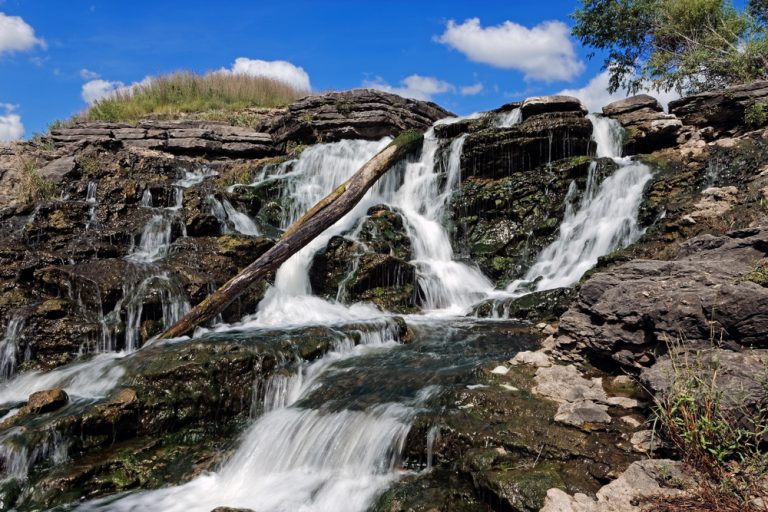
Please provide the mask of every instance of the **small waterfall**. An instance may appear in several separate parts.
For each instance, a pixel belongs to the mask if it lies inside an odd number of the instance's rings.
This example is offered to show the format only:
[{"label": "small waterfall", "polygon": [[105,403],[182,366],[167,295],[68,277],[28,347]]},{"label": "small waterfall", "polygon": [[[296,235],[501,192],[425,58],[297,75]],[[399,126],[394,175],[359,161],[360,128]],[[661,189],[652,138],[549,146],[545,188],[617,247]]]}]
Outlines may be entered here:
[{"label": "small waterfall", "polygon": [[153,205],[153,200],[151,192],[149,188],[145,188],[142,195],[140,202],[140,206],[146,208],[151,208]]},{"label": "small waterfall", "polygon": [[508,128],[516,125],[522,123],[522,113],[520,108],[516,108],[506,112],[497,113],[493,122],[493,126],[497,128]]},{"label": "small waterfall", "polygon": [[18,344],[19,339],[25,325],[25,317],[18,315],[12,317],[9,321],[4,336],[0,341],[0,379],[9,379],[15,372],[17,360]]},{"label": "small waterfall", "polygon": [[86,224],[86,230],[97,224],[96,207],[98,203],[96,194],[97,192],[97,182],[90,181],[87,186],[86,199],[86,203],[90,204],[88,216],[88,220]]},{"label": "small waterfall", "polygon": [[169,216],[162,214],[155,214],[150,219],[145,226],[140,238],[139,244],[135,246],[128,258],[129,260],[141,263],[148,263],[156,261],[165,257],[168,253],[172,239],[172,220]]},{"label": "small waterfall", "polygon": [[[439,143],[431,129],[425,135],[420,160],[407,164],[402,185],[390,199],[390,203],[401,210],[405,218],[407,231],[412,244],[420,289],[424,295],[424,307],[429,310],[444,309],[459,312],[492,290],[492,284],[477,268],[455,261],[449,236],[443,225],[444,209],[453,191],[460,181],[460,156],[466,136],[460,136],[450,143],[447,160],[436,161]],[[444,171],[444,185],[440,187],[440,170]]]},{"label": "small waterfall", "polygon": [[27,479],[29,473],[33,466],[43,460],[47,460],[54,464],[62,464],[67,460],[68,443],[64,440],[60,433],[54,430],[48,430],[43,435],[43,439],[38,440],[34,446],[29,446],[28,442],[19,435],[21,433],[19,429],[14,428],[0,435],[0,482],[11,480],[23,481]]},{"label": "small waterfall", "polygon": [[566,200],[566,214],[560,226],[557,239],[540,253],[535,263],[521,280],[513,281],[506,290],[515,295],[573,285],[591,268],[597,263],[599,257],[626,246],[637,240],[645,231],[637,225],[637,214],[642,201],[642,195],[645,185],[652,177],[650,168],[644,164],[620,158],[623,136],[623,131],[618,122],[607,118],[590,116],[594,128],[593,139],[597,145],[597,155],[612,158],[620,168],[598,185],[596,177],[596,162],[590,166],[587,184],[578,209],[574,209],[572,203],[578,191],[575,183],[571,184]]},{"label": "small waterfall", "polygon": [[238,233],[253,236],[260,236],[261,232],[252,219],[246,214],[239,211],[226,199],[220,201],[213,196],[209,196],[208,201],[211,206],[211,211],[220,223],[223,234]]}]

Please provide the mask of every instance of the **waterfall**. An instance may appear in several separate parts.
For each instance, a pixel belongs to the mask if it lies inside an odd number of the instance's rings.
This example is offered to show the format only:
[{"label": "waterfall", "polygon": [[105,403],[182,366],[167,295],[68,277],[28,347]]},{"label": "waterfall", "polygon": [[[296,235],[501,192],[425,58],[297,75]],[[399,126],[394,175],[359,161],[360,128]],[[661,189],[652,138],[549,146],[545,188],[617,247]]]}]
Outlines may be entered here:
[{"label": "waterfall", "polygon": [[90,229],[92,225],[97,225],[96,208],[98,203],[96,194],[97,190],[97,182],[91,181],[87,184],[86,199],[86,203],[90,205],[89,207],[88,220],[86,223],[86,230]]},{"label": "waterfall", "polygon": [[624,130],[616,120],[591,115],[590,119],[593,124],[593,139],[597,146],[597,156],[612,158],[619,167],[614,173],[597,185],[595,161],[591,164],[587,181],[578,209],[573,208],[572,201],[577,192],[576,184],[572,183],[566,201],[566,211],[556,239],[539,254],[535,262],[522,279],[514,281],[507,287],[507,291],[515,295],[573,285],[591,268],[597,263],[599,257],[635,242],[645,232],[637,224],[637,214],[642,201],[644,187],[651,178],[651,169],[644,164],[620,157]]},{"label": "waterfall", "polygon": [[18,341],[25,324],[25,317],[18,315],[11,317],[7,325],[4,337],[0,341],[0,379],[8,379],[14,374],[16,367],[18,347]]},{"label": "waterfall", "polygon": [[211,211],[220,223],[223,234],[237,233],[254,236],[262,235],[260,231],[252,219],[247,215],[239,211],[226,199],[220,201],[213,196],[209,196],[208,200],[211,206]]},{"label": "waterfall", "polygon": [[395,325],[385,320],[378,329],[368,332],[357,346],[348,338],[337,343],[333,351],[309,365],[292,377],[275,376],[264,386],[263,413],[244,434],[237,452],[218,472],[202,475],[180,486],[128,495],[118,500],[108,499],[81,505],[79,510],[127,511],[153,509],[172,511],[209,511],[217,506],[244,507],[257,511],[329,510],[350,512],[363,510],[397,475],[401,452],[413,417],[425,401],[431,396],[429,387],[405,403],[382,403],[358,410],[346,409],[331,411],[303,407],[299,404],[317,388],[318,378],[340,361],[392,346],[397,342]]},{"label": "waterfall", "polygon": [[493,126],[497,128],[508,128],[514,126],[518,124],[522,121],[522,112],[520,108],[516,108],[510,111],[497,113],[493,122]]}]

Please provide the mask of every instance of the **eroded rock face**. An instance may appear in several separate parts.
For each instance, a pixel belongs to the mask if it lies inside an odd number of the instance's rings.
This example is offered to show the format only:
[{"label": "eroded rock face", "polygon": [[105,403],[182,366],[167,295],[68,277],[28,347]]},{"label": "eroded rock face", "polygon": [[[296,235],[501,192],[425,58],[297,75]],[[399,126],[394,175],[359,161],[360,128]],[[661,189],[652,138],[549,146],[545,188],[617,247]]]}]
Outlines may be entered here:
[{"label": "eroded rock face", "polygon": [[276,144],[283,145],[290,141],[308,144],[337,141],[343,139],[357,139],[378,140],[386,136],[395,136],[406,130],[426,131],[435,121],[453,115],[434,103],[414,100],[372,89],[353,90],[308,96],[290,105],[285,116],[278,118],[271,123],[267,129],[274,137]]},{"label": "eroded rock face", "polygon": [[675,115],[665,114],[661,105],[655,98],[644,94],[623,99],[612,103],[603,107],[603,114],[620,122],[626,130],[627,138],[624,145],[625,154],[647,153],[660,149],[676,145],[679,132],[682,127],[682,123]]},{"label": "eroded rock face", "polygon": [[707,235],[696,238],[684,244],[677,258],[671,261],[634,260],[594,275],[581,286],[576,303],[561,317],[560,332],[579,342],[593,355],[615,361],[627,368],[649,366],[665,351],[667,341],[682,339],[693,345],[709,343],[713,330],[724,342],[746,347],[766,347],[765,334],[768,330],[768,289],[742,278],[768,254],[768,229],[756,228],[733,232],[721,237]]},{"label": "eroded rock face", "polygon": [[744,114],[747,107],[759,102],[765,102],[768,97],[768,81],[758,81],[751,83],[693,95],[670,102],[669,107],[670,112],[682,120],[684,124],[693,126],[700,129],[709,127],[717,133],[744,129]]}]

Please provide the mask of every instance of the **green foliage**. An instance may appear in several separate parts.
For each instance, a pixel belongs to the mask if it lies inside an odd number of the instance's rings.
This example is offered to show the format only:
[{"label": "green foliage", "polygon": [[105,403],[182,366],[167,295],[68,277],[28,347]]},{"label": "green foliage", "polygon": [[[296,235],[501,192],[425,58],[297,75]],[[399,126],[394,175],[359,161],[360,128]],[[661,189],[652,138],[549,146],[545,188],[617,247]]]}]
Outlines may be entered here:
[{"label": "green foliage", "polygon": [[[768,475],[768,455],[761,444],[768,433],[768,409],[755,410],[742,403],[743,398],[732,393],[728,397],[718,385],[719,364],[715,356],[705,357],[678,344],[670,347],[673,371],[670,389],[663,397],[657,397],[654,412],[661,434],[673,443],[685,461],[709,478],[698,492],[705,501],[722,503],[722,510],[752,510],[748,504],[751,498],[761,492],[756,484]],[[768,382],[767,375],[763,377],[764,384]]]},{"label": "green foliage", "polygon": [[93,176],[97,174],[100,169],[101,165],[98,159],[92,156],[80,156],[77,160],[78,165],[82,171],[86,176]]},{"label": "green foliage", "polygon": [[621,89],[634,92],[649,84],[659,90],[675,89],[682,93],[691,93],[715,89],[768,77],[768,35],[765,18],[756,6],[739,12],[727,0],[582,0],[582,6],[572,16],[576,23],[572,33],[586,45],[608,53],[603,65],[610,73],[609,88],[611,92]]},{"label": "green foliage", "polygon": [[745,109],[744,116],[744,121],[748,126],[756,128],[765,125],[768,120],[768,113],[766,110],[766,104],[762,102],[758,102],[750,105]]},{"label": "green foliage", "polygon": [[752,269],[741,277],[741,281],[750,281],[758,284],[764,287],[768,287],[768,262],[762,261],[755,264]]},{"label": "green foliage", "polygon": [[[227,118],[231,116],[228,112],[254,107],[276,107],[283,106],[308,93],[308,91],[300,91],[285,83],[267,78],[221,72],[214,72],[203,75],[186,72],[178,72],[154,78],[149,82],[136,85],[126,90],[119,90],[98,101],[81,116],[87,120],[118,121],[133,121],[152,116],[176,116],[182,113],[212,112],[216,117]],[[249,125],[252,121],[251,116],[235,116],[242,124]]]}]

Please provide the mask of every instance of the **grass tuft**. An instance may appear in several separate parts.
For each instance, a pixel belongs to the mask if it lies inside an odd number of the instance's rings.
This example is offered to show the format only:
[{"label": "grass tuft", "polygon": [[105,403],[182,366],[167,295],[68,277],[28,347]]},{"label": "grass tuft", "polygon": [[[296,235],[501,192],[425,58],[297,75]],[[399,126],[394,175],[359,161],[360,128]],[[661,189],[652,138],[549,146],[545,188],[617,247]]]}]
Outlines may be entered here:
[{"label": "grass tuft", "polygon": [[57,195],[58,191],[56,184],[38,175],[37,168],[37,164],[36,160],[23,157],[20,153],[17,153],[17,170],[19,178],[19,182],[16,192],[16,199],[21,204],[28,204],[32,202],[52,199]]},{"label": "grass tuft", "polygon": [[98,101],[79,117],[86,121],[134,122],[143,118],[154,117],[172,117],[183,113],[216,112],[219,117],[227,117],[225,113],[252,107],[281,107],[309,93],[295,88],[283,82],[267,78],[224,72],[213,72],[202,75],[184,71],[174,73],[157,77],[132,87],[118,90]]}]

